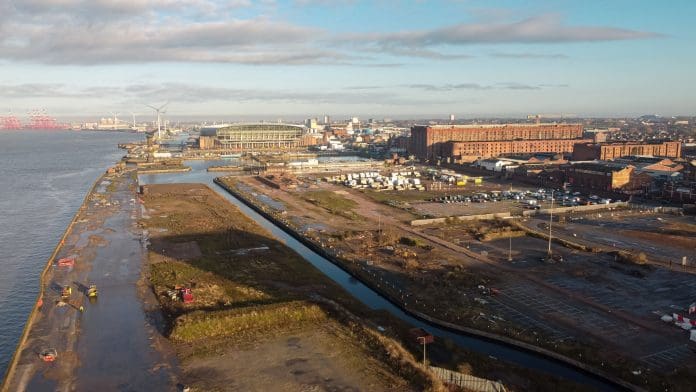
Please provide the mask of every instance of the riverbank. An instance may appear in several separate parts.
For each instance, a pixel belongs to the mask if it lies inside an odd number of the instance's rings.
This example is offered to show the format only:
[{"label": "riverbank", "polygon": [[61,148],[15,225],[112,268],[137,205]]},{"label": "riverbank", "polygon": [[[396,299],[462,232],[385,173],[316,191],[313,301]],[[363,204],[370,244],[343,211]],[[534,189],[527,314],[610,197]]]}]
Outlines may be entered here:
[{"label": "riverbank", "polygon": [[247,192],[241,192],[229,183],[217,178],[215,182],[255,211],[271,221],[287,233],[315,252],[329,260],[342,269],[361,281],[395,305],[411,315],[443,328],[499,342],[563,362],[578,369],[610,382],[619,387],[631,390],[640,390],[640,387],[633,385],[610,374],[581,362],[546,349],[500,335],[463,326],[441,320],[414,309],[406,302],[414,300],[407,295],[398,296],[393,293],[396,286],[378,276],[369,274],[370,266],[363,263],[348,263],[343,261],[341,252],[332,246],[326,247],[299,233],[296,228],[289,224],[290,216],[277,215],[278,211],[253,201]]},{"label": "riverbank", "polygon": [[[125,386],[137,390],[173,388],[176,383],[175,365],[158,335],[155,326],[147,323],[149,308],[144,308],[143,301],[147,302],[146,293],[139,292],[137,285],[143,255],[140,232],[135,226],[140,209],[135,197],[137,179],[133,170],[118,173],[111,171],[95,183],[50,259],[41,278],[41,294],[27,324],[3,385],[3,391],[37,391],[114,389]],[[96,284],[99,291],[98,298],[88,301],[87,290],[90,284]],[[45,362],[40,354],[55,350],[56,355],[53,361]]]},{"label": "riverbank", "polygon": [[[372,313],[320,272],[204,185],[194,184],[143,185],[143,197],[146,213],[140,223],[149,232],[149,281],[169,319],[168,337],[176,348],[182,364],[182,382],[198,390],[205,390],[234,387],[243,390],[300,389],[423,390],[443,390],[441,383],[429,372],[420,367],[414,357],[388,335],[402,333],[391,329],[382,317]],[[181,286],[190,289],[194,301],[184,303],[174,289]],[[376,329],[377,322],[387,328],[391,332],[379,333]]]}]

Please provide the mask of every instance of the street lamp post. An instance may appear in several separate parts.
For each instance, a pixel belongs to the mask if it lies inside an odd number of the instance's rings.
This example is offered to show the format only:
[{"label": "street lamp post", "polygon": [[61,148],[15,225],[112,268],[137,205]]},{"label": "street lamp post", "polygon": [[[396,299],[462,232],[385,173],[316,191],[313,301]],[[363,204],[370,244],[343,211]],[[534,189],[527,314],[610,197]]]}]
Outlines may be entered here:
[{"label": "street lamp post", "polygon": [[549,260],[551,259],[552,255],[551,245],[552,237],[552,228],[553,210],[554,196],[554,192],[552,189],[551,194],[551,206],[549,212],[550,212],[549,227],[549,229],[548,252],[547,250]]},{"label": "street lamp post", "polygon": [[[511,262],[512,260],[512,234],[510,231],[509,240],[509,244],[508,261]],[[511,212],[509,212],[509,216],[502,218],[505,219],[514,219]]]},{"label": "street lamp post", "polygon": [[426,346],[427,342],[426,336],[422,336],[424,337],[418,337],[418,340],[421,340],[423,344],[423,365],[426,366],[427,366],[426,350]]}]

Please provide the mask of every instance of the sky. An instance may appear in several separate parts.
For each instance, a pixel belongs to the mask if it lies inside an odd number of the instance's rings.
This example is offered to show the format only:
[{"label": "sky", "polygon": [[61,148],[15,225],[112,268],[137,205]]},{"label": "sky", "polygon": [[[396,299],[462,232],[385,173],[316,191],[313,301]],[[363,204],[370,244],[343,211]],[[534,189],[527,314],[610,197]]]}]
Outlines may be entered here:
[{"label": "sky", "polygon": [[246,118],[346,116],[406,118],[443,117],[453,113],[459,118],[525,116],[529,114],[555,114],[584,116],[695,115],[696,103],[695,0],[671,0],[667,3],[649,0],[403,0],[0,0],[0,116],[10,111],[22,117],[31,109],[43,109],[58,117],[104,117],[114,113],[151,117],[153,112],[144,105],[158,106],[168,102],[167,115],[197,117],[208,120]]}]

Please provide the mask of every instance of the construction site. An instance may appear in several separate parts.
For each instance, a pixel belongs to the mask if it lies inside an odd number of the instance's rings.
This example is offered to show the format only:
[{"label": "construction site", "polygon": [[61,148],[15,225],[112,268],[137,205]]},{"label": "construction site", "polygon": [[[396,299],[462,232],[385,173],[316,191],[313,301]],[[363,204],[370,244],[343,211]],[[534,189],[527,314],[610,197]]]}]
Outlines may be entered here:
[{"label": "construction site", "polygon": [[376,324],[388,326],[389,322],[359,305],[342,289],[248,218],[206,186],[199,184],[168,184],[164,185],[145,185],[142,190],[145,214],[140,222],[149,235],[149,281],[169,321],[168,339],[175,349],[181,364],[181,383],[196,390],[338,390],[355,389],[377,391],[404,390],[445,391],[441,381],[418,365],[417,359],[395,339],[377,331]]},{"label": "construction site", "polygon": [[[297,177],[287,176],[271,178],[234,176],[223,181],[305,238],[326,250],[344,267],[363,279],[375,282],[387,293],[402,300],[404,306],[452,323],[494,333],[545,348],[604,370],[648,389],[691,390],[696,353],[690,332],[696,310],[690,306],[696,299],[696,247],[696,223],[693,218],[623,204],[596,206],[600,210],[586,211],[569,207],[559,214],[555,208],[548,214],[549,203],[529,216],[509,213],[487,219],[460,220],[447,214],[430,224],[412,226],[424,213],[416,207],[439,194],[430,191],[380,192],[373,189],[357,189],[323,181],[312,175]],[[457,204],[457,208],[472,210],[474,205],[493,206],[502,212],[518,201],[508,201],[500,203]]]}]

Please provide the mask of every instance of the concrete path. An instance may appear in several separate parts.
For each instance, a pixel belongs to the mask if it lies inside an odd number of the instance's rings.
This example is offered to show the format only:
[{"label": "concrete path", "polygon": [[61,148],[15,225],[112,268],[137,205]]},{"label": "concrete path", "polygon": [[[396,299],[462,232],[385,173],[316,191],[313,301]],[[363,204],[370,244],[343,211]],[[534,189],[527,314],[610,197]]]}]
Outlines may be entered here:
[{"label": "concrete path", "polygon": [[[141,281],[141,269],[147,254],[143,237],[136,224],[141,210],[135,191],[136,187],[135,177],[127,173],[121,176],[107,175],[90,197],[87,206],[80,211],[75,224],[58,254],[58,258],[73,257],[76,261],[74,268],[55,267],[46,275],[43,306],[30,328],[28,339],[19,350],[16,367],[8,376],[5,386],[8,391],[82,391],[115,390],[125,391],[176,390],[177,368],[175,357],[158,331],[161,326],[161,316],[154,296]],[[48,347],[57,349],[58,357],[53,363],[42,362],[37,353]],[[91,302],[86,298],[85,291],[89,284],[96,284],[99,290],[99,297]],[[72,294],[68,304],[59,301],[61,287],[72,286]]]}]

